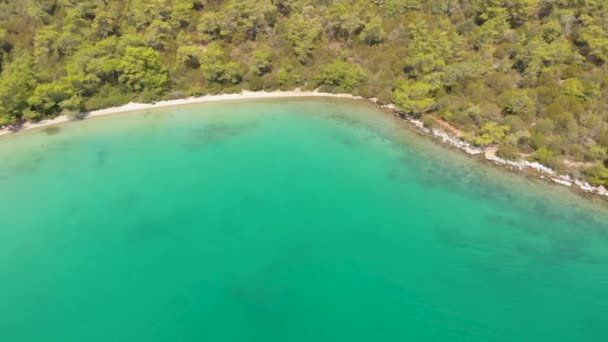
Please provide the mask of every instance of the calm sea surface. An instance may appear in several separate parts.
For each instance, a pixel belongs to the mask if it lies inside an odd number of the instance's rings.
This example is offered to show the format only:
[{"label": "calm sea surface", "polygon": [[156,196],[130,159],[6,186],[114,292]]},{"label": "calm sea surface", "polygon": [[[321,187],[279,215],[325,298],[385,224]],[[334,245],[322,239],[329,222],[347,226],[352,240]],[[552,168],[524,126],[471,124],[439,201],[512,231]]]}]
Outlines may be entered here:
[{"label": "calm sea surface", "polygon": [[444,148],[416,135],[395,119],[362,102],[330,99],[296,99],[199,105],[97,118],[0,139],[0,342],[227,341],[608,341],[608,205],[572,194],[563,188],[513,175]]}]

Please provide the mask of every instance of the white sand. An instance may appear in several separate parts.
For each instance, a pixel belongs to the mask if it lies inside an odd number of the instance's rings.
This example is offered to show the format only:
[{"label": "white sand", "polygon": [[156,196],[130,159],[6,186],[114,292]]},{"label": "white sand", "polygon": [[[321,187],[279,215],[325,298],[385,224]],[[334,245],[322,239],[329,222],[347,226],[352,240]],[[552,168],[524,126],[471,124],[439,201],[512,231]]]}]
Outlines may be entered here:
[{"label": "white sand", "polygon": [[[348,94],[335,94],[312,91],[302,91],[298,89],[290,91],[259,92],[245,91],[239,93],[231,94],[211,95],[173,100],[161,101],[152,104],[134,103],[132,102],[122,106],[103,109],[90,112],[86,114],[85,118],[95,117],[134,111],[183,105],[227,101],[258,99],[270,99],[300,97],[329,97],[358,99],[362,98]],[[67,116],[59,116],[52,119],[36,122],[26,122],[16,133],[31,129],[49,126],[72,121],[73,119]],[[0,129],[0,136],[4,135],[13,134],[13,132],[7,129]]]}]

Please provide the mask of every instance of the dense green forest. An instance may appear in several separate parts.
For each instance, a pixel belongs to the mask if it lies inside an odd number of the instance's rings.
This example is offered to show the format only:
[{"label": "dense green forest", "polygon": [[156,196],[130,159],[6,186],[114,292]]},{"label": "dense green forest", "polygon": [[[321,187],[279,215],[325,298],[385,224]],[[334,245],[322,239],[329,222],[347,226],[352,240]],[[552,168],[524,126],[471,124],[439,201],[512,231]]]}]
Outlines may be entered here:
[{"label": "dense green forest", "polygon": [[556,169],[586,178],[596,185],[608,185],[608,4],[603,0],[159,0],[0,0],[0,126],[123,104],[133,100],[147,101],[226,92],[303,88],[376,97],[382,103],[394,103],[405,112],[422,118],[426,125],[449,125],[467,140],[479,146],[497,145],[500,157],[533,159]]}]

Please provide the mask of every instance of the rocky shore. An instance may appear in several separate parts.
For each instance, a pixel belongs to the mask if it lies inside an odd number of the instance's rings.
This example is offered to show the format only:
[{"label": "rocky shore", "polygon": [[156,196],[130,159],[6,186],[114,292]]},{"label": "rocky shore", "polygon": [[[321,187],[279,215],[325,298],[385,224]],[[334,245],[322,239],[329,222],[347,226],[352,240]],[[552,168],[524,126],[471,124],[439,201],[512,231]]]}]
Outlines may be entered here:
[{"label": "rocky shore", "polygon": [[[477,147],[441,129],[425,127],[423,122],[400,111],[393,105],[380,105],[381,108],[393,111],[397,116],[408,121],[415,127],[421,131],[436,138],[444,144],[461,150],[470,155],[478,155],[487,160],[497,165],[500,165],[512,170],[534,174],[540,178],[549,180],[557,184],[573,188],[586,193],[599,195],[608,199],[608,190],[602,186],[594,186],[580,179],[574,179],[568,175],[558,174],[555,170],[536,162],[532,162],[525,160],[509,160],[497,156],[493,147],[483,148]],[[375,98],[370,101],[376,102]]]}]

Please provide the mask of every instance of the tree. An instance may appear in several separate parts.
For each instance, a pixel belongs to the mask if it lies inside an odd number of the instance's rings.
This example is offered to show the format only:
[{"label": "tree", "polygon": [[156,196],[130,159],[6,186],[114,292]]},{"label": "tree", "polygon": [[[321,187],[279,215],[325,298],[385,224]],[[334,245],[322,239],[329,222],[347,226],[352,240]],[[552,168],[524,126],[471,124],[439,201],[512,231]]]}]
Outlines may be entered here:
[{"label": "tree", "polygon": [[409,114],[419,116],[431,108],[435,104],[436,100],[433,95],[434,87],[426,83],[417,81],[407,81],[398,84],[394,92],[394,102],[399,108]]},{"label": "tree", "polygon": [[343,61],[338,59],[325,67],[319,77],[319,83],[337,88],[346,92],[350,92],[357,87],[366,81],[367,77],[365,73],[360,66]]},{"label": "tree", "polygon": [[95,93],[99,87],[106,83],[117,85],[118,81],[119,65],[121,61],[121,57],[117,51],[119,43],[118,38],[111,37],[106,39],[98,41],[95,45],[90,45],[83,47],[73,56],[69,60],[66,66],[67,78],[80,95],[88,96]]},{"label": "tree", "polygon": [[71,56],[76,52],[85,41],[85,35],[90,29],[90,23],[85,18],[86,13],[83,14],[82,7],[76,6],[68,10],[61,33],[58,37],[56,43],[56,50],[63,56]]},{"label": "tree", "polygon": [[315,46],[315,42],[319,36],[321,29],[321,25],[317,19],[313,18],[306,18],[299,14],[294,14],[288,22],[286,28],[286,38],[292,45],[299,61],[303,64],[308,62]]},{"label": "tree", "polygon": [[482,18],[486,18],[487,20],[473,32],[474,42],[475,46],[480,49],[484,46],[490,44],[494,44],[501,41],[501,39],[508,30],[509,29],[508,16],[507,12],[501,8],[495,8],[490,19],[488,14],[481,15]]},{"label": "tree", "polygon": [[171,12],[167,1],[163,0],[131,0],[126,10],[126,14],[130,25],[141,29],[146,27],[155,20],[159,20],[163,21],[169,18]]},{"label": "tree", "polygon": [[368,22],[367,13],[369,13],[369,7],[367,1],[337,1],[329,8],[328,19],[329,21],[328,26],[332,37],[337,38],[345,38],[348,43],[354,35],[362,30],[367,22]]},{"label": "tree", "polygon": [[589,169],[585,170],[585,174],[589,177],[590,183],[596,186],[608,186],[608,169],[604,165],[598,164]]},{"label": "tree", "polygon": [[42,58],[47,58],[51,56],[55,53],[56,49],[55,49],[59,36],[59,34],[54,26],[42,26],[38,31],[36,35],[35,40],[34,55],[38,60]]},{"label": "tree", "polygon": [[222,34],[221,19],[219,13],[213,12],[205,12],[200,17],[200,23],[197,27],[201,40],[205,42],[215,40],[220,38]]},{"label": "tree", "polygon": [[100,39],[105,39],[112,35],[118,35],[120,28],[120,15],[124,10],[123,6],[125,6],[120,2],[111,2],[102,9],[101,9],[95,14],[95,18],[92,23],[91,28],[92,32]]},{"label": "tree", "polygon": [[441,71],[451,60],[456,58],[460,54],[461,48],[461,39],[451,30],[451,25],[449,22],[442,20],[440,25],[435,26],[426,21],[422,20],[414,24],[409,26],[409,50],[405,68],[408,73],[414,77],[419,77],[431,73]]},{"label": "tree", "polygon": [[189,45],[187,46],[180,46],[177,51],[176,58],[179,65],[187,68],[194,69],[198,69],[200,66],[200,62],[204,52],[202,48],[196,45]]},{"label": "tree", "polygon": [[117,70],[119,73],[118,81],[131,91],[140,92],[144,90],[149,90],[158,93],[162,93],[168,87],[168,78],[166,69],[162,66],[159,53],[151,48],[147,47],[128,47],[125,51],[124,56],[120,59]]},{"label": "tree", "polygon": [[600,65],[608,62],[608,39],[607,30],[598,25],[591,25],[584,29],[583,29],[581,34],[577,40],[577,43],[581,45],[583,51],[592,62]]},{"label": "tree", "polygon": [[278,69],[276,79],[277,85],[282,89],[286,89],[291,88],[300,81],[300,76],[295,70],[292,66],[288,65],[286,66],[282,66]]},{"label": "tree", "polygon": [[523,24],[535,18],[538,13],[541,4],[541,0],[510,0],[507,4],[509,11],[511,21],[513,25],[518,26]]},{"label": "tree", "polygon": [[564,80],[564,81],[561,87],[561,93],[564,95],[573,97],[581,100],[586,97],[584,93],[584,87],[583,83],[579,80],[574,78],[571,78]]},{"label": "tree", "polygon": [[173,38],[172,31],[170,24],[164,21],[158,20],[153,20],[146,30],[145,39],[146,44],[156,50],[164,50],[168,42]]},{"label": "tree", "polygon": [[385,32],[384,32],[382,19],[380,16],[376,16],[371,19],[369,23],[366,24],[359,36],[361,40],[370,45],[375,45],[380,43],[384,40],[385,36]]},{"label": "tree", "polygon": [[255,40],[259,32],[265,28],[273,24],[275,20],[276,8],[270,0],[229,0],[223,11],[224,15],[222,26],[222,31],[233,33],[235,32],[244,33],[248,39]]},{"label": "tree", "polygon": [[540,147],[542,148],[537,149],[532,157],[533,160],[552,168],[557,168],[559,164],[559,162],[555,153],[555,152],[545,147]]},{"label": "tree", "polygon": [[78,98],[75,93],[70,84],[62,80],[44,84],[39,84],[27,101],[32,111],[37,114],[36,119],[62,112],[64,109],[72,111],[76,111],[79,110],[79,103]]},{"label": "tree", "polygon": [[208,46],[201,58],[200,64],[200,68],[208,81],[223,84],[235,84],[240,82],[242,75],[240,66],[236,62],[231,61],[219,44],[215,43]]},{"label": "tree", "polygon": [[520,116],[524,121],[531,122],[535,116],[536,108],[536,102],[529,96],[527,91],[522,89],[512,89],[514,90],[509,90],[500,95],[498,99],[502,105],[503,111],[506,114]]},{"label": "tree", "polygon": [[172,26],[177,27],[185,28],[189,26],[193,19],[193,10],[195,6],[195,1],[191,0],[174,0],[170,18],[171,16]]},{"label": "tree", "polygon": [[13,61],[6,64],[4,69],[0,75],[0,113],[3,123],[14,122],[20,119],[24,110],[29,106],[27,102],[37,84],[36,74],[35,74],[31,57],[20,52]]},{"label": "tree", "polygon": [[371,2],[376,4],[389,14],[394,15],[403,13],[409,10],[420,10],[422,7],[422,0],[371,0]]},{"label": "tree", "polygon": [[500,125],[495,122],[488,122],[482,127],[479,134],[474,141],[476,145],[481,146],[486,146],[491,144],[498,143],[502,142],[505,138],[510,129],[510,127],[506,125]]},{"label": "tree", "polygon": [[573,52],[569,43],[563,39],[554,39],[551,43],[547,43],[542,37],[538,36],[528,40],[522,40],[521,47],[517,53],[516,58],[517,67],[522,70],[527,75],[531,75],[535,76],[548,70],[552,66],[561,64],[566,62],[573,57]]},{"label": "tree", "polygon": [[272,67],[273,53],[268,49],[258,49],[253,51],[251,55],[251,63],[252,69],[255,74],[259,76],[263,75],[271,71]]}]

